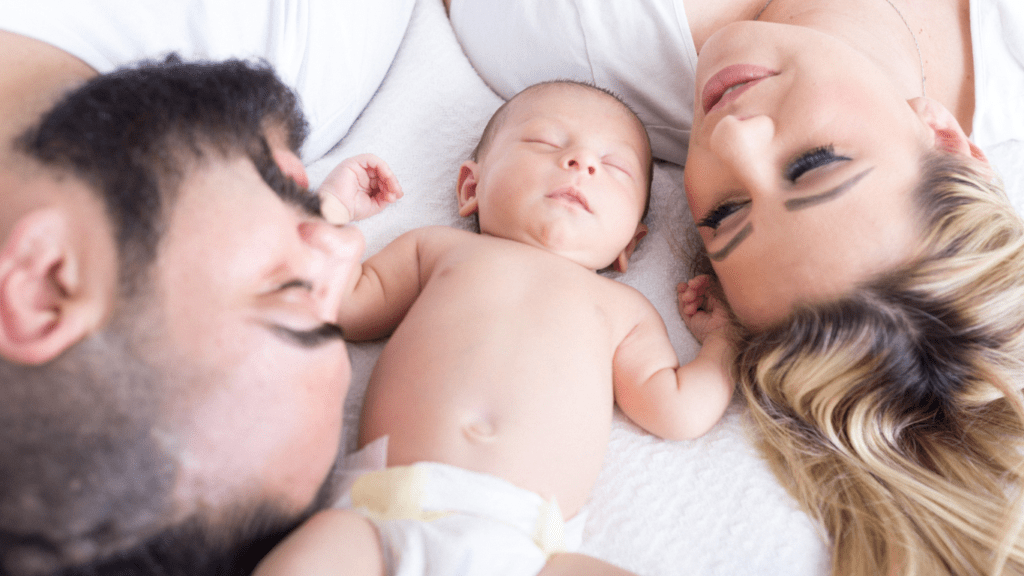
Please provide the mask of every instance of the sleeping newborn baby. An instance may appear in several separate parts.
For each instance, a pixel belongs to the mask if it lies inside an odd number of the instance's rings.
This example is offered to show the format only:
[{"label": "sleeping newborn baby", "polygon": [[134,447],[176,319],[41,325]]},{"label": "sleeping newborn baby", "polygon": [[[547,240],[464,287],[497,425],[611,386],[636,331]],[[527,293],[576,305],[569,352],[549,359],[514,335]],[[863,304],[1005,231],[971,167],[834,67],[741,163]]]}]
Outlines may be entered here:
[{"label": "sleeping newborn baby", "polygon": [[[551,556],[579,546],[584,519],[580,512],[600,472],[611,428],[614,401],[639,426],[665,439],[687,439],[702,435],[721,418],[734,388],[727,369],[731,355],[726,311],[705,292],[706,279],[693,280],[680,291],[680,312],[703,346],[695,360],[681,367],[656,308],[637,290],[595,272],[607,268],[622,271],[646,228],[642,223],[649,193],[652,160],[646,132],[638,118],[617,98],[592,86],[557,81],[526,89],[494,113],[471,160],[461,165],[457,186],[460,216],[478,216],[480,234],[448,227],[425,227],[402,235],[363,264],[361,273],[350,279],[339,323],[349,341],[390,337],[371,376],[361,420],[360,445],[386,441],[387,467],[360,477],[349,493],[354,510],[334,509],[316,514],[263,562],[259,574],[354,571],[372,574],[538,574]],[[328,215],[358,217],[396,197],[397,183],[382,161],[365,155],[336,167],[320,190],[337,205]]]}]

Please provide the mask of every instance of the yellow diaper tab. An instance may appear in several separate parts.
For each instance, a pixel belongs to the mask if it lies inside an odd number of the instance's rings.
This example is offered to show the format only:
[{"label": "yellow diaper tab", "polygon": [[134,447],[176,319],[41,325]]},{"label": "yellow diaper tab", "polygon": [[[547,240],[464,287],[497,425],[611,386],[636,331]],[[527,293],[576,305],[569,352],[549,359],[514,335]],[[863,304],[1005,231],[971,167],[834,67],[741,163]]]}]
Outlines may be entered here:
[{"label": "yellow diaper tab", "polygon": [[559,506],[553,497],[550,501],[544,501],[540,508],[533,536],[534,541],[541,550],[549,557],[558,553],[567,552],[565,522]]},{"label": "yellow diaper tab", "polygon": [[[530,539],[546,557],[569,550],[568,540],[577,541],[569,537],[567,526],[558,504],[554,499],[546,500],[536,493],[516,486],[501,478],[439,463],[428,462],[373,471],[360,476],[351,487],[350,496],[352,505],[378,525],[397,520],[408,520],[431,522],[445,518],[465,517],[468,522],[473,518],[486,522],[497,522],[515,530],[524,537]],[[574,521],[574,529],[582,526]]]},{"label": "yellow diaper tab", "polygon": [[449,515],[444,511],[423,511],[423,504],[427,473],[422,467],[412,466],[400,466],[367,473],[356,480],[351,489],[351,498],[353,506],[360,509],[373,520],[379,522],[401,519],[412,519],[424,521],[430,521]]}]

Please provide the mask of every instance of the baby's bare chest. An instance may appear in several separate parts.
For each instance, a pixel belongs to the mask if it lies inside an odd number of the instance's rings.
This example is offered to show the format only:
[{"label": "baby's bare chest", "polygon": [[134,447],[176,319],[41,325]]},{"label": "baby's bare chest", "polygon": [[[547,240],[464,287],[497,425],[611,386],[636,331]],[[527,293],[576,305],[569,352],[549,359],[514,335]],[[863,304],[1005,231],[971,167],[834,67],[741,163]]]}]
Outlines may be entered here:
[{"label": "baby's bare chest", "polygon": [[417,304],[417,308],[429,308],[459,317],[467,326],[477,322],[485,326],[499,320],[508,324],[531,324],[533,333],[545,330],[557,337],[559,332],[586,330],[611,337],[627,323],[631,308],[632,295],[619,284],[564,258],[527,247],[520,249],[513,248],[506,250],[475,250],[455,251],[439,259],[429,275]]},{"label": "baby's bare chest", "polygon": [[402,348],[404,358],[418,357],[419,361],[432,359],[464,374],[468,366],[518,366],[520,371],[530,368],[551,375],[552,367],[579,373],[607,374],[616,349],[634,324],[632,294],[623,286],[564,259],[534,250],[457,251],[438,259],[430,270],[421,293],[392,338],[391,349]]}]

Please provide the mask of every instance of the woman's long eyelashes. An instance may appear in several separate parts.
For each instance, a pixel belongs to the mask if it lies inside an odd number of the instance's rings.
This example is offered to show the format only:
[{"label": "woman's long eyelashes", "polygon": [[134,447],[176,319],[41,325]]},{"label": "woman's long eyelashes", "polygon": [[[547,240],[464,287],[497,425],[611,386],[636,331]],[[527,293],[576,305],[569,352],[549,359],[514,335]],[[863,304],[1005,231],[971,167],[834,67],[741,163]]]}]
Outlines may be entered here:
[{"label": "woman's long eyelashes", "polygon": [[741,202],[727,202],[717,206],[697,223],[698,227],[707,227],[717,231],[723,220],[737,211],[749,202],[743,201]]},{"label": "woman's long eyelashes", "polygon": [[832,145],[828,145],[809,150],[794,160],[786,167],[785,176],[790,182],[795,183],[801,176],[810,171],[827,165],[836,162],[852,160],[844,156],[836,155]]}]

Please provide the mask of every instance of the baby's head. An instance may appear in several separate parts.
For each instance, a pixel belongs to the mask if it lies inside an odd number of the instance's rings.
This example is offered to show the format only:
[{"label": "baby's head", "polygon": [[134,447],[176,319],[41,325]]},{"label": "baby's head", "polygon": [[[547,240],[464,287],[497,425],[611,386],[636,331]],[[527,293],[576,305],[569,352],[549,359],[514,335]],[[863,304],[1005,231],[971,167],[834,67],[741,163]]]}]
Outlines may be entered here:
[{"label": "baby's head", "polygon": [[596,271],[610,266],[622,272],[638,240],[647,232],[642,220],[647,208],[652,172],[651,148],[646,130],[635,114],[613,94],[588,85],[570,82],[551,82],[528,87],[498,109],[488,124],[472,158],[461,166],[458,182],[460,216],[478,215],[481,233],[530,244],[558,254]]}]

